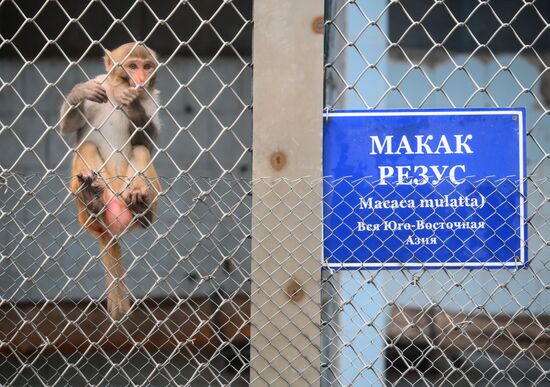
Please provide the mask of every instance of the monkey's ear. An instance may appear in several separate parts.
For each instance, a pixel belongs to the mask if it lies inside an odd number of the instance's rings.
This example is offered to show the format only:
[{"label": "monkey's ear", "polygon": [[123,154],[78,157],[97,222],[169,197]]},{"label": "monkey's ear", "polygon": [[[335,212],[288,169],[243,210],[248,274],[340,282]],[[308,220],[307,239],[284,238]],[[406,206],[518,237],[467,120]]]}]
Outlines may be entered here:
[{"label": "monkey's ear", "polygon": [[106,50],[103,59],[106,71],[109,72],[113,66],[113,62],[111,58],[112,56],[112,52],[108,50]]}]

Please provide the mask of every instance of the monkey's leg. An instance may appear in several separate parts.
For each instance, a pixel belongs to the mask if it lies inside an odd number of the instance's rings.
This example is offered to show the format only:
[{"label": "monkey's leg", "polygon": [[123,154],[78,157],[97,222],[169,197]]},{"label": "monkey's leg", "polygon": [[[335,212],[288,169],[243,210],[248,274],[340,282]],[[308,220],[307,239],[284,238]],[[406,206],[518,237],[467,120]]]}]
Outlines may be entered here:
[{"label": "monkey's leg", "polygon": [[73,161],[72,178],[70,185],[71,190],[75,196],[79,222],[91,231],[95,233],[102,232],[103,228],[95,217],[104,207],[102,195],[104,189],[104,185],[98,174],[99,170],[104,163],[95,144],[88,142],[84,142],[78,149]]},{"label": "monkey's leg", "polygon": [[150,152],[145,146],[139,145],[133,147],[132,156],[128,168],[127,176],[129,177],[130,184],[125,196],[125,200],[129,208],[134,214],[137,220],[143,227],[147,227],[151,225],[153,221],[157,203],[157,197],[161,190],[160,183],[155,169],[151,162]]},{"label": "monkey's leg", "polygon": [[118,321],[127,313],[131,306],[129,292],[124,282],[124,268],[122,263],[121,250],[117,240],[108,233],[104,233],[98,238],[102,251],[102,257],[106,272],[105,279],[107,290],[107,308],[112,318]]}]

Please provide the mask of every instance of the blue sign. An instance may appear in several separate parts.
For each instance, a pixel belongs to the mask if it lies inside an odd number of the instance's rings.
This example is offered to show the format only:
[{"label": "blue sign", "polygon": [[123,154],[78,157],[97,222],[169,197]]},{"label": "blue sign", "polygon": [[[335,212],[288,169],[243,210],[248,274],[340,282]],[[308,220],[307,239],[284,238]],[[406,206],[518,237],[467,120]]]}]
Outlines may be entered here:
[{"label": "blue sign", "polygon": [[527,238],[526,215],[525,108],[507,108],[502,109],[397,110],[391,111],[335,111],[324,115],[324,246],[325,266],[335,269],[356,268],[378,269],[383,268],[518,268],[527,266],[526,243]]}]

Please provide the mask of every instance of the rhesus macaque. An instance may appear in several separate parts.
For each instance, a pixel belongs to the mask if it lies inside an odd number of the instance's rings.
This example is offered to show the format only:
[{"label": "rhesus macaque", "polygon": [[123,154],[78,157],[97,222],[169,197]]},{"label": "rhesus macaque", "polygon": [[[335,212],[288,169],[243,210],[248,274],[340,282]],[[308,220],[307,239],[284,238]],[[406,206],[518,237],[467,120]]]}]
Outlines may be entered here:
[{"label": "rhesus macaque", "polygon": [[147,227],[152,223],[156,205],[156,198],[161,189],[156,172],[151,162],[152,141],[157,139],[159,132],[159,120],[155,113],[158,105],[158,92],[155,88],[157,60],[156,55],[143,44],[127,43],[111,51],[107,51],[103,59],[107,73],[87,82],[77,84],[67,96],[60,113],[60,133],[76,132],[77,149],[73,162],[70,188],[75,196],[79,222],[98,239],[106,272],[107,308],[112,317],[117,320],[123,317],[131,306],[129,292],[123,280],[124,272],[118,238],[122,233],[136,227]]}]

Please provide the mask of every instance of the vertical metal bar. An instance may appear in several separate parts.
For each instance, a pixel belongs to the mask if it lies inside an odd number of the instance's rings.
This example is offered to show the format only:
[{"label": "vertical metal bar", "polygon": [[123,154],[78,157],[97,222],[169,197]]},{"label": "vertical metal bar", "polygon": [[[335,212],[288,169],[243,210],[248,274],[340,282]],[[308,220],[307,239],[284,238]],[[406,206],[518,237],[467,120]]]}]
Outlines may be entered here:
[{"label": "vertical metal bar", "polygon": [[[388,322],[384,314],[380,314],[380,305],[385,305],[384,292],[389,293],[386,289],[387,273],[368,271],[364,273],[350,271],[341,273],[339,279],[342,285],[341,294],[352,295],[353,304],[344,306],[340,318],[342,343],[341,352],[341,357],[353,364],[358,364],[362,366],[343,366],[341,378],[344,384],[351,383],[363,386],[380,387],[384,386],[384,374],[385,370],[384,357],[386,343],[382,334]],[[388,43],[382,39],[362,39],[355,42],[354,49],[347,52],[348,56],[346,64],[350,74],[358,74],[363,71],[365,63],[354,59],[356,54],[353,50],[357,50],[374,63],[376,58],[372,53],[384,52]],[[345,100],[345,109],[353,109],[364,104],[357,97],[377,100],[371,96],[383,95],[388,85],[381,80],[371,80],[366,88],[356,88],[358,94],[350,93],[350,98]],[[369,15],[376,15],[378,10],[383,9],[387,4],[386,0],[367,0],[355,3],[353,7],[360,7]],[[365,20],[360,12],[350,12],[347,20],[351,31],[359,31],[364,28]],[[377,20],[377,26],[382,29],[385,33],[389,33],[389,18],[387,13],[383,13]],[[361,310],[361,317],[371,325],[367,328],[358,329],[354,321],[357,317],[356,310]],[[376,64],[376,69],[386,75],[389,71],[387,61],[381,61]],[[381,105],[374,108],[389,108],[383,100]]]},{"label": "vertical metal bar", "polygon": [[[256,0],[254,8],[254,68],[253,91],[254,95],[253,132],[253,201],[251,295],[251,385],[266,385],[319,386],[320,374],[320,296],[322,249],[322,142],[323,70],[323,0],[279,1]],[[290,193],[300,200],[288,203]]]},{"label": "vertical metal bar", "polygon": [[[321,364],[321,387],[331,387],[340,385],[341,365],[341,357],[343,345],[341,331],[341,296],[339,292],[342,286],[340,279],[340,273],[336,271],[322,270],[321,315]],[[342,31],[347,31],[347,17],[339,17],[337,22],[333,19],[347,4],[346,0],[325,0],[325,18],[327,25],[325,30],[324,47],[325,80],[324,93],[324,107],[331,110],[345,107],[345,96],[336,101],[339,93],[341,92],[336,74],[327,69],[335,65],[334,60],[338,57],[339,74],[346,74],[346,57],[337,55],[343,51],[347,42],[341,38],[341,33],[335,30],[335,25]]]}]

